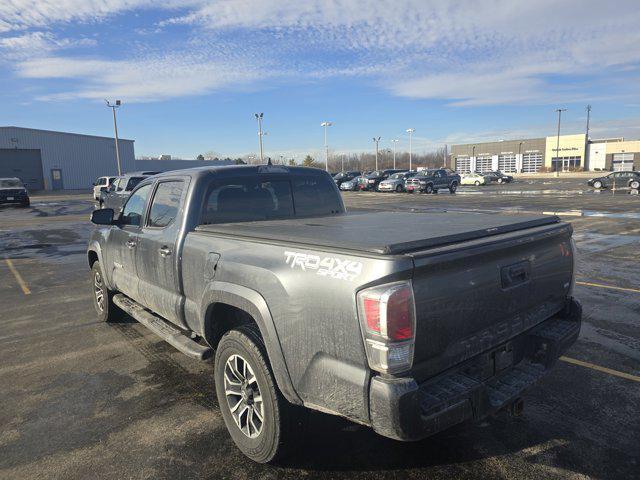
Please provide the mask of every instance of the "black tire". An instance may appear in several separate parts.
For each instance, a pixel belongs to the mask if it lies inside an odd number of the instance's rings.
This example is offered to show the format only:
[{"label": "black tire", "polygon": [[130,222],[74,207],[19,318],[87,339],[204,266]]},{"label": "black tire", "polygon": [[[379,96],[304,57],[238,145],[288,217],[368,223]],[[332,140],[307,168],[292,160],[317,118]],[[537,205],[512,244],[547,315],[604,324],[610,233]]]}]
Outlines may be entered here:
[{"label": "black tire", "polygon": [[[115,292],[108,290],[104,283],[104,276],[99,262],[95,261],[92,266],[91,271],[91,285],[93,296],[92,294],[94,308],[100,321],[107,322],[118,320],[123,317],[123,311],[113,303],[112,299]],[[101,293],[101,298],[98,290],[100,289]]]},{"label": "black tire", "polygon": [[630,188],[637,190],[640,189],[640,181],[638,180],[634,180],[629,183]]},{"label": "black tire", "polygon": [[397,185],[395,189],[396,193],[402,193],[403,189],[402,185],[398,184],[400,185]]},{"label": "black tire", "polygon": [[427,184],[425,187],[424,193],[426,194],[430,194],[434,193],[434,189],[432,184]]},{"label": "black tire", "polygon": [[24,208],[29,208],[30,206],[30,202],[28,199],[27,201],[22,203],[21,206]]},{"label": "black tire", "polygon": [[449,190],[450,194],[455,194],[457,190],[457,182],[453,181],[449,187]]},{"label": "black tire", "polygon": [[595,189],[601,189],[603,186],[601,181],[595,181],[593,185]]},{"label": "black tire", "polygon": [[[236,446],[250,459],[259,463],[267,463],[283,457],[285,455],[297,423],[294,407],[280,393],[272,373],[264,344],[256,328],[252,326],[244,326],[226,333],[218,344],[215,359],[215,381],[217,398],[225,424]],[[231,378],[234,382],[240,378],[234,378],[233,370],[228,370],[228,360],[232,365],[238,358],[246,362],[256,381],[246,385],[242,382],[240,387],[233,387],[245,392],[246,397],[232,394],[227,396],[227,385],[225,385],[225,371],[229,382]],[[247,432],[242,431],[232,412],[232,403],[235,399],[246,416]],[[254,421],[253,430],[249,425],[250,421],[259,420],[258,409],[262,412],[263,420],[258,431]],[[261,400],[261,407],[252,401],[256,390]],[[244,415],[240,414],[237,419],[241,423]]]},{"label": "black tire", "polygon": [[503,179],[502,178],[498,178],[497,181],[498,184],[502,184],[503,183]]},{"label": "black tire", "polygon": [[481,184],[477,179],[474,183],[475,186],[480,186]]}]

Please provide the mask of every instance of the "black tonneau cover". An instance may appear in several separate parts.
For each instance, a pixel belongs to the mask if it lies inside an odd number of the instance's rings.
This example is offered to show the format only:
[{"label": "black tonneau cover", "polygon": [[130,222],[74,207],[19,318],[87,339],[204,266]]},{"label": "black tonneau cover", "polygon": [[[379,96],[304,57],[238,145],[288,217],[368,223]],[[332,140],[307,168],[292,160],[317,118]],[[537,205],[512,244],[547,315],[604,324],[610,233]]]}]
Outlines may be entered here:
[{"label": "black tonneau cover", "polygon": [[197,227],[198,231],[208,232],[260,240],[291,242],[319,247],[326,247],[379,254],[401,254],[413,251],[546,225],[560,222],[557,216],[543,216],[521,215],[515,216],[468,212],[439,212],[421,213],[399,212],[360,213],[321,217],[205,225]]}]

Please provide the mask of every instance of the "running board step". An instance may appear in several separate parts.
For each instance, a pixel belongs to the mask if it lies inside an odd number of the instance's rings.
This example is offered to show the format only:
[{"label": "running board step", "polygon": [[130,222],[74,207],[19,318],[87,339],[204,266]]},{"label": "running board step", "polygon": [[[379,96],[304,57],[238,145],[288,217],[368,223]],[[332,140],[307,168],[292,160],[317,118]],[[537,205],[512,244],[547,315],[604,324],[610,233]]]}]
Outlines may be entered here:
[{"label": "running board step", "polygon": [[160,317],[155,315],[136,302],[122,294],[117,294],[113,296],[113,301],[115,305],[134,318],[164,340],[186,355],[199,360],[205,360],[211,357],[213,353],[213,349],[207,346],[203,346],[183,333],[183,331],[172,325]]}]

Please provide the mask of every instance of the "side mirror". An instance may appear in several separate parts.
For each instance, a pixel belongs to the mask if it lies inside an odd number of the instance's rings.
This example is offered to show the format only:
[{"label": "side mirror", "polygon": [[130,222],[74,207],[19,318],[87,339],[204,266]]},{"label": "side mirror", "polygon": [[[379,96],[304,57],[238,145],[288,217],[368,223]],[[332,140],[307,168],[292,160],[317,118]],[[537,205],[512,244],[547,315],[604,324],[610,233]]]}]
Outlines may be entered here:
[{"label": "side mirror", "polygon": [[91,215],[91,222],[97,225],[114,225],[114,210],[110,208],[106,208],[104,209],[94,210]]}]

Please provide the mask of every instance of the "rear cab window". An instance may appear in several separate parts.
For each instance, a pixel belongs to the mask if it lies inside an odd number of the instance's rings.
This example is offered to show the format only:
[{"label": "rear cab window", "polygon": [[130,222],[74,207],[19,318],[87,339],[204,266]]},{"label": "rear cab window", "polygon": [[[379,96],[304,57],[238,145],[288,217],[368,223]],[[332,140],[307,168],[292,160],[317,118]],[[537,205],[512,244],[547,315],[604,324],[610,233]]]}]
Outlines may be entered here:
[{"label": "rear cab window", "polygon": [[246,177],[222,179],[213,183],[207,194],[201,215],[200,224],[232,223],[338,214],[344,211],[338,194],[335,190],[335,185],[331,178],[317,175],[304,175],[276,176],[268,175],[259,177]]}]

